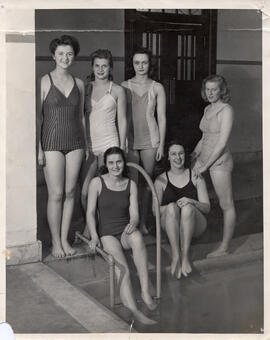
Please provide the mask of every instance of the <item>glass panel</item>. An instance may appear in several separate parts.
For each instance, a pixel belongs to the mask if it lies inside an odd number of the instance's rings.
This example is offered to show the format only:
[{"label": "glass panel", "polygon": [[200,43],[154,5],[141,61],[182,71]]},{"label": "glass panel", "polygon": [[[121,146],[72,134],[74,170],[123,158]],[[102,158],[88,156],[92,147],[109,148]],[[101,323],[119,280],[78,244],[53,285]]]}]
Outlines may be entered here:
[{"label": "glass panel", "polygon": [[153,33],[152,36],[152,54],[155,55],[157,54],[156,51],[157,53],[156,48],[156,33]]},{"label": "glass panel", "polygon": [[189,14],[189,9],[178,9],[178,14],[185,15],[189,15],[190,13]]},{"label": "glass panel", "polygon": [[162,12],[164,10],[160,9],[150,9],[151,12]]},{"label": "glass panel", "polygon": [[175,13],[173,14],[177,13],[177,10],[175,9],[165,9],[164,12],[167,13]]},{"label": "glass panel", "polygon": [[147,46],[147,39],[146,41],[147,37],[146,38],[147,34],[148,33],[143,33],[142,36],[142,46],[146,48]]},{"label": "glass panel", "polygon": [[182,56],[182,51],[181,46],[182,48],[181,44],[182,46],[182,36],[180,35],[178,35],[178,44],[177,48],[178,52],[177,51],[177,56],[180,57]]},{"label": "glass panel", "polygon": [[136,11],[145,12],[151,11],[148,9],[136,9]]},{"label": "glass panel", "polygon": [[181,59],[178,59],[177,62],[177,80],[181,80]]},{"label": "glass panel", "polygon": [[191,51],[191,43],[192,37],[193,36],[189,35],[187,37],[187,56],[190,57],[192,56]]},{"label": "glass panel", "polygon": [[187,80],[191,80],[192,79],[191,76],[191,60],[187,60]]},{"label": "glass panel", "polygon": [[202,10],[200,9],[191,9],[191,14],[194,15],[202,15]]}]

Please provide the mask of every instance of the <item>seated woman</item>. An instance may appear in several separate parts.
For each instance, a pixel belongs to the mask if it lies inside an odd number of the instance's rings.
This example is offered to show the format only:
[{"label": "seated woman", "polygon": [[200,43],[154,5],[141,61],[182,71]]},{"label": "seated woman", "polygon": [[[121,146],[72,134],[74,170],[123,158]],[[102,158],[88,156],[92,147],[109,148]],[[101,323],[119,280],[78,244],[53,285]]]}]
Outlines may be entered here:
[{"label": "seated woman", "polygon": [[[90,183],[88,193],[89,196],[87,208],[87,223],[91,237],[90,248],[94,251],[96,246],[102,244],[104,250],[113,256],[117,264],[115,268],[117,280],[120,285],[120,296],[123,303],[133,314],[136,319],[145,324],[154,324],[155,322],[138,310],[135,299],[133,295],[129,269],[123,250],[132,248],[133,257],[138,273],[141,286],[141,298],[150,310],[154,310],[156,305],[151,296],[149,290],[149,282],[147,266],[147,254],[145,245],[141,234],[137,227],[139,222],[137,194],[137,187],[134,181],[127,178],[127,169],[125,157],[123,150],[118,147],[112,147],[105,151],[104,155],[105,173],[99,177],[95,177]],[[98,229],[96,222],[96,212],[98,212]]]},{"label": "seated woman", "polygon": [[[172,251],[171,274],[179,279],[181,275],[188,276],[192,270],[189,259],[189,250],[192,237],[198,237],[206,230],[206,219],[204,215],[210,211],[210,204],[207,190],[205,182],[203,178],[194,175],[192,171],[188,166],[188,157],[185,153],[184,145],[179,141],[175,140],[169,143],[168,148],[167,162],[169,170],[167,170],[158,177],[155,182],[155,186],[160,204],[161,222],[162,228],[166,231]],[[181,240],[182,260],[180,264],[180,241]]]}]

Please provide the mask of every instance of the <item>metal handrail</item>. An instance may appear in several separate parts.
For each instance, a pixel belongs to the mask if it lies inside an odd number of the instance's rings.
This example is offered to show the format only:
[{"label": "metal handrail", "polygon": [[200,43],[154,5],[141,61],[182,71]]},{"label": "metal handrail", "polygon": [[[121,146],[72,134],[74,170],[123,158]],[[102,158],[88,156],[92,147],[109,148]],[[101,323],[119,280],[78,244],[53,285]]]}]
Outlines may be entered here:
[{"label": "metal handrail", "polygon": [[159,202],[155,188],[151,178],[150,177],[144,169],[139,165],[135,163],[129,162],[128,161],[127,165],[136,169],[142,174],[149,186],[151,190],[154,202],[155,209],[156,225],[156,297],[159,299],[161,296],[161,230],[160,213],[160,209]]},{"label": "metal handrail", "polygon": [[[100,247],[96,246],[96,252],[100,254],[109,265],[110,288],[110,304],[111,308],[114,308],[115,304],[115,270],[114,272],[115,266],[115,262],[113,256],[107,253],[103,250]],[[85,242],[89,247],[90,243],[90,240],[77,231],[75,234],[75,237],[80,239]]]}]

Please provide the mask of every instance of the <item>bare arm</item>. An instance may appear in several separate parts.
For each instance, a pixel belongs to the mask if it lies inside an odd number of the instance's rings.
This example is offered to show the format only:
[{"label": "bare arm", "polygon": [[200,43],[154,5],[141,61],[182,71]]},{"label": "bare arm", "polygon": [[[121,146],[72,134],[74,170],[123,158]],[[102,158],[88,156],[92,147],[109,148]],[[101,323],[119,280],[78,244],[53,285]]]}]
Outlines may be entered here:
[{"label": "bare arm", "polygon": [[136,183],[132,180],[131,179],[130,188],[130,193],[129,210],[130,220],[126,227],[125,228],[124,232],[128,234],[129,234],[133,233],[136,229],[139,223],[138,201],[137,187]]},{"label": "bare arm", "polygon": [[157,93],[157,116],[159,131],[160,137],[160,141],[159,146],[157,151],[156,160],[159,161],[164,155],[165,136],[166,134],[166,98],[164,88],[161,84],[158,83],[156,87]]},{"label": "bare arm", "polygon": [[211,167],[211,166],[220,156],[223,152],[227,145],[232,128],[234,117],[233,108],[229,105],[228,105],[221,111],[219,115],[220,117],[220,134],[219,138],[211,155],[207,161],[204,167],[204,171]]},{"label": "bare arm", "polygon": [[[166,179],[162,176],[164,175],[160,175],[155,181],[154,184],[156,191],[158,200],[160,207],[160,213],[162,213],[166,207],[167,206],[161,206],[162,199],[163,197],[164,189],[166,185]],[[152,208],[153,214],[155,217],[156,213],[155,210],[154,201],[152,203]]]},{"label": "bare arm", "polygon": [[125,151],[126,139],[127,128],[126,109],[126,98],[125,91],[122,87],[118,86],[117,87],[117,119],[119,135],[120,143],[120,148]]},{"label": "bare arm", "polygon": [[76,78],[76,82],[78,86],[80,93],[80,113],[83,129],[84,138],[85,142],[85,150],[87,151],[86,156],[87,159],[88,157],[88,143],[86,130],[86,126],[84,109],[85,91],[84,83],[78,78]]},{"label": "bare arm", "polygon": [[96,246],[99,242],[99,239],[96,228],[96,218],[97,200],[101,187],[101,183],[99,177],[95,177],[90,183],[88,190],[88,194],[87,211],[86,215],[87,223],[91,237],[91,239],[94,243]]},{"label": "bare arm", "polygon": [[191,198],[185,197],[180,198],[176,203],[180,209],[184,207],[185,205],[190,204],[194,206],[203,213],[205,214],[209,213],[210,209],[210,203],[208,195],[208,193],[204,179],[201,177],[197,177],[193,172],[192,175],[192,180],[197,190],[198,200],[195,200]]}]

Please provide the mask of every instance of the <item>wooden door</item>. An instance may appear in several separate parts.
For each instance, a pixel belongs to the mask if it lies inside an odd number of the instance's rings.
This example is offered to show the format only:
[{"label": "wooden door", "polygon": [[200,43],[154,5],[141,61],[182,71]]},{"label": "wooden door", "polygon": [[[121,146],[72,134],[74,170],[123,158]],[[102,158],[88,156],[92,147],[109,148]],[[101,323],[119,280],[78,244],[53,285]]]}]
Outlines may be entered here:
[{"label": "wooden door", "polygon": [[183,139],[187,146],[191,149],[194,147],[201,135],[198,126],[205,105],[201,98],[201,83],[203,78],[208,75],[215,72],[216,50],[216,10],[200,10],[199,14],[192,14],[190,10],[182,10],[190,12],[183,14],[178,9],[173,13],[167,13],[166,10],[157,10],[161,12],[151,12],[154,10],[126,10],[126,78],[130,77],[128,65],[128,60],[130,52],[137,46],[143,46],[147,48],[152,52],[155,66],[156,79],[164,85],[166,93],[167,107],[167,140],[179,136]]}]

